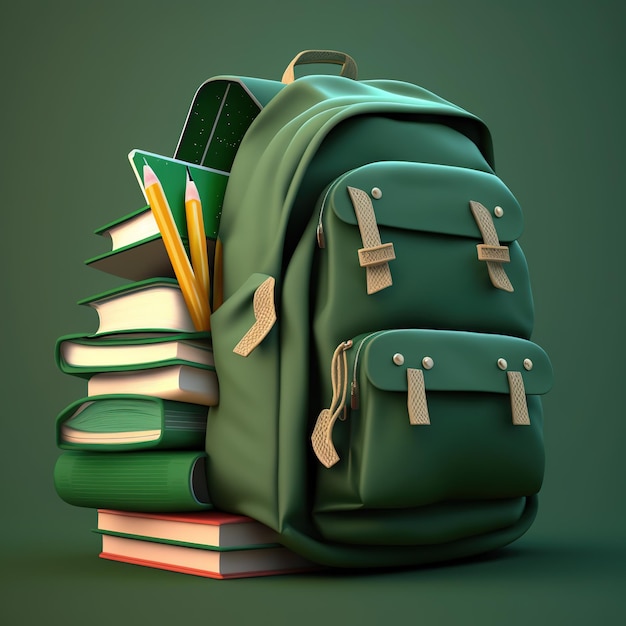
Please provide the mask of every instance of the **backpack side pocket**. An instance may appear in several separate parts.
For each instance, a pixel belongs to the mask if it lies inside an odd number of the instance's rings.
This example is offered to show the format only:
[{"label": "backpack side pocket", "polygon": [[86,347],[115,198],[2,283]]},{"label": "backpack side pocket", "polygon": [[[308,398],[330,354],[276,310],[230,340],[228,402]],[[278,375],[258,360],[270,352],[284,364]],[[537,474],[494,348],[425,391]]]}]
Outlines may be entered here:
[{"label": "backpack side pocket", "polygon": [[279,395],[279,354],[277,333],[273,331],[273,278],[265,274],[257,273],[252,275],[237,291],[226,300],[212,316],[212,331],[215,366],[220,390],[220,403],[210,409],[207,424],[206,450],[209,458],[209,486],[212,499],[217,506],[230,511],[239,511],[243,500],[246,504],[246,513],[269,525],[274,523],[275,512],[269,503],[274,502],[272,490],[278,456],[276,436]]}]

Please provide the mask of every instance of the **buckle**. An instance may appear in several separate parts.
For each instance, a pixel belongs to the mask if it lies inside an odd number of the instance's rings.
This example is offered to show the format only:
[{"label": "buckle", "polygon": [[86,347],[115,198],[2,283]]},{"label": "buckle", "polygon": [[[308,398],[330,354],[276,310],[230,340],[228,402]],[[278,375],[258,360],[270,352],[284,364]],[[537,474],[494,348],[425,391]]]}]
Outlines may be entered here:
[{"label": "buckle", "polygon": [[505,263],[510,262],[509,248],[506,246],[482,244],[477,244],[478,260],[483,261]]},{"label": "buckle", "polygon": [[396,258],[393,244],[392,242],[366,248],[358,249],[359,262],[361,267],[370,267],[380,265],[388,262]]}]

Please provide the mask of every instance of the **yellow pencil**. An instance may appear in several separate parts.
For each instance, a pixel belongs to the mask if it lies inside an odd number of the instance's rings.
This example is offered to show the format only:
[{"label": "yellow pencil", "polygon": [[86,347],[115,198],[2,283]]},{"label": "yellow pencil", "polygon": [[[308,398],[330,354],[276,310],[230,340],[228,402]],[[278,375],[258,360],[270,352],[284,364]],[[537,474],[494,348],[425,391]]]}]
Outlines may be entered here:
[{"label": "yellow pencil", "polygon": [[204,299],[209,304],[210,290],[210,282],[208,257],[201,201],[196,186],[187,168],[187,178],[185,194],[185,205],[188,235],[192,266],[197,282],[204,292]]},{"label": "yellow pencil", "polygon": [[185,250],[161,184],[152,168],[146,163],[143,168],[144,188],[177,279],[194,325],[198,331],[206,331],[210,329],[210,311],[207,302],[203,297]]}]

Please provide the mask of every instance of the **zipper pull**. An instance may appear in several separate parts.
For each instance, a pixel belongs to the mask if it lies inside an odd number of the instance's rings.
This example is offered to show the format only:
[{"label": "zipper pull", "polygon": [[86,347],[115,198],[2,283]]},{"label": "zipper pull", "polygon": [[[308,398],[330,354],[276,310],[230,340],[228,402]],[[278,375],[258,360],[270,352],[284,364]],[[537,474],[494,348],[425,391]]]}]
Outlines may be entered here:
[{"label": "zipper pull", "polygon": [[348,340],[340,344],[334,352],[331,363],[331,377],[333,392],[333,397],[329,408],[322,410],[318,416],[311,437],[311,443],[314,452],[321,463],[328,468],[340,460],[332,440],[332,432],[335,421],[345,415],[346,409],[346,401],[348,382],[348,372],[346,351],[352,347],[352,341]]},{"label": "zipper pull", "polygon": [[316,231],[316,235],[318,247],[322,249],[326,247],[326,243],[324,234],[323,223],[323,217],[325,206],[331,189],[330,185],[326,191],[320,207],[318,218],[318,223]]},{"label": "zipper pull", "polygon": [[316,231],[316,235],[318,246],[318,247],[322,249],[325,248],[325,240],[323,228],[321,221],[318,224]]},{"label": "zipper pull", "polygon": [[356,380],[357,379],[353,379],[351,383],[350,402],[350,406],[352,410],[357,410],[359,407],[358,384]]}]

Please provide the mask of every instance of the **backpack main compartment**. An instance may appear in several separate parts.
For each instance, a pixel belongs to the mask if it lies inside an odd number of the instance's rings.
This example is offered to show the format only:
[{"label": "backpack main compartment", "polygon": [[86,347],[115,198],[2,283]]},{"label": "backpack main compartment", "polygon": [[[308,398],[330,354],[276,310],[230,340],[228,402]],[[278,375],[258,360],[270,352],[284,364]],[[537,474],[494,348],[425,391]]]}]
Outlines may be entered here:
[{"label": "backpack main compartment", "polygon": [[[521,209],[511,193],[494,174],[490,137],[481,121],[419,87],[392,81],[358,82],[337,76],[304,76],[281,90],[252,123],[236,155],[224,202],[219,235],[223,250],[223,303],[212,315],[213,347],[220,388],[220,404],[210,409],[206,440],[210,493],[217,507],[251,516],[280,532],[282,542],[311,560],[333,566],[362,567],[417,564],[467,556],[506,545],[524,533],[533,521],[543,472],[541,395],[550,387],[551,369],[546,354],[529,340],[533,324],[533,306],[526,262],[517,241],[522,229]],[[368,294],[369,268],[359,264],[359,250],[368,249],[354,201],[357,192],[366,204],[383,245],[392,244],[394,258],[386,257],[392,283]],[[510,255],[505,272],[513,290],[494,286],[488,263],[477,259],[477,245]],[[490,246],[470,202],[504,212],[486,221],[497,224],[498,246]],[[268,324],[246,357],[234,351],[263,318]],[[311,434],[322,447],[330,445],[339,458],[325,466],[312,451]],[[359,387],[359,401],[350,403],[349,386]]]}]

